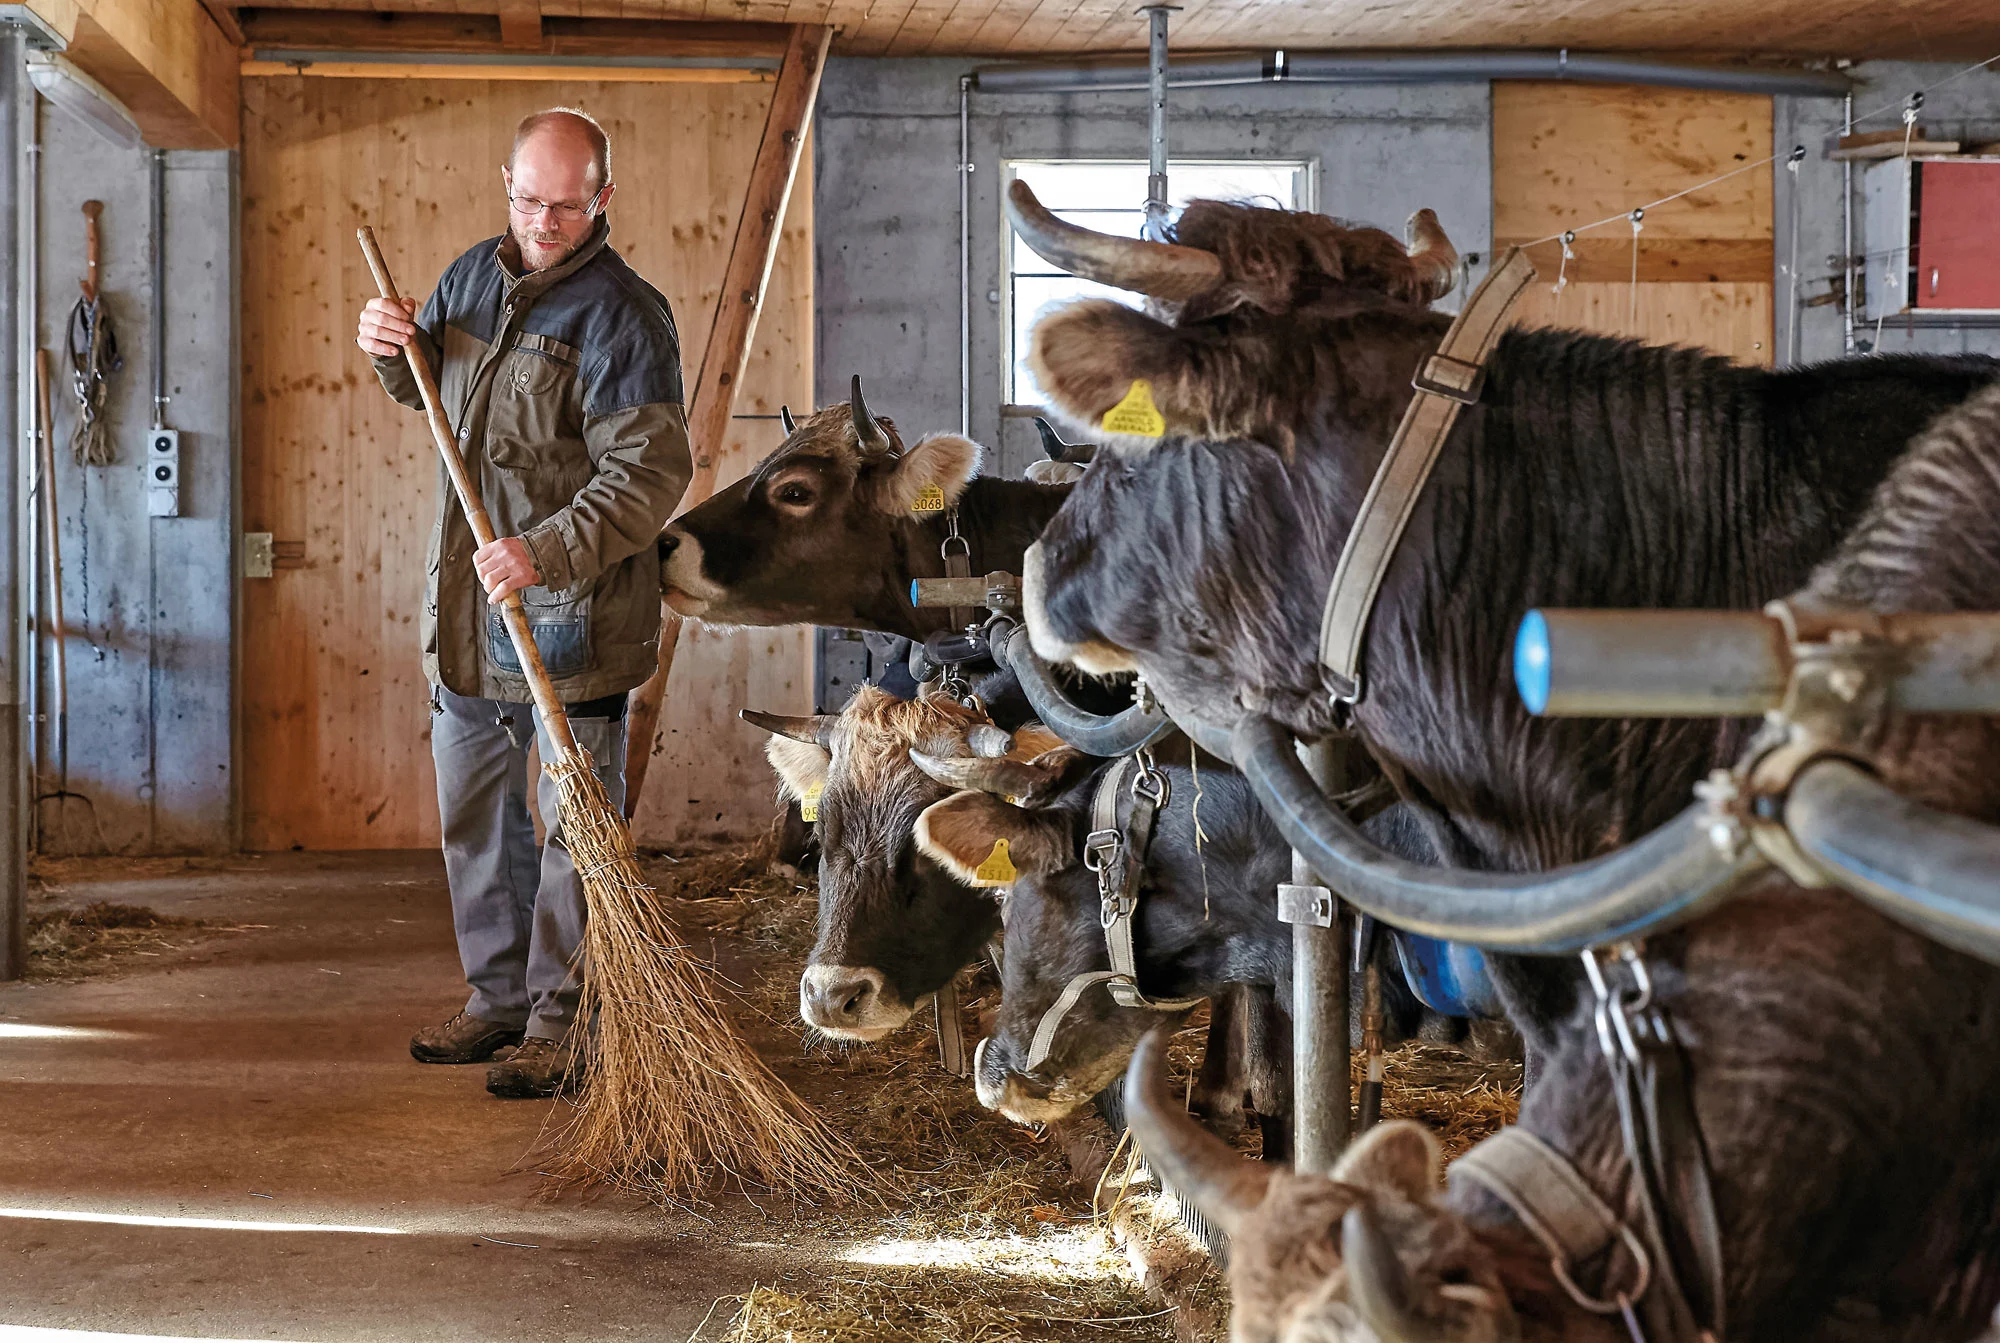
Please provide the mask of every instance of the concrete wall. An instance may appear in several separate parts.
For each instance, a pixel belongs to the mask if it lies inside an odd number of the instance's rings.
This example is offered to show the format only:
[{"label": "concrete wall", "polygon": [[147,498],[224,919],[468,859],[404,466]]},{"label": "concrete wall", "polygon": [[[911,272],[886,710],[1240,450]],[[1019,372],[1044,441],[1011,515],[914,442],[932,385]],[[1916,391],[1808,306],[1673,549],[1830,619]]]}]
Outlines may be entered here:
[{"label": "concrete wall", "polygon": [[[1844,349],[1843,320],[1838,306],[1801,307],[1796,352],[1789,345],[1785,322],[1789,307],[1793,220],[1797,218],[1797,291],[1801,302],[1827,294],[1843,251],[1842,166],[1825,158],[1828,137],[1839,133],[1842,111],[1838,100],[1780,98],[1774,110],[1775,194],[1777,348],[1782,362],[1812,362],[1839,357]],[[1899,129],[1901,109],[1910,92],[1928,89],[1919,120],[1932,138],[1958,138],[1971,143],[2000,141],[2000,69],[1961,75],[1963,64],[1865,63],[1852,70],[1859,82],[1853,101],[1859,131]],[[1889,318],[1879,331],[1880,352],[1973,352],[2000,355],[2000,323],[1951,325]],[[1867,238],[1862,215],[1863,164],[1854,165],[1854,243],[1856,254],[1880,253],[1886,240]],[[1872,314],[1860,313],[1870,319],[1857,332],[1857,352],[1879,348]],[[1796,144],[1808,150],[1798,172],[1796,196],[1784,158]],[[1881,267],[1886,258],[1868,254],[1867,265]],[[1866,287],[1857,275],[1857,291]]]},{"label": "concrete wall", "polygon": [[[40,808],[44,852],[218,853],[235,847],[233,746],[237,405],[234,155],[227,152],[176,151],[166,155],[166,293],[152,293],[148,150],[113,147],[87,126],[43,102],[39,343],[55,357],[54,413],[69,695],[69,786],[93,804],[45,802]],[[77,407],[69,388],[63,336],[85,257],[82,201],[104,201],[103,289],[125,364],[110,377],[105,415],[117,456],[110,466],[79,468],[68,450]],[[182,431],[182,517],[147,516],[142,433],[152,424],[152,312],[159,301],[166,303],[166,424]],[[56,788],[53,749],[44,757],[43,790]],[[53,705],[45,679],[41,709]]]},{"label": "concrete wall", "polygon": [[[957,428],[959,376],[958,85],[972,61],[838,59],[828,63],[817,116],[817,395],[822,402],[844,399],[849,375],[863,374],[871,406],[916,433]],[[1490,240],[1490,100],[1486,83],[1419,87],[1256,87],[1174,91],[1171,104],[1171,153],[1180,157],[1300,159],[1317,164],[1316,198],[1322,210],[1399,230],[1410,213],[1423,205],[1435,208],[1460,251],[1486,253]],[[1147,158],[1145,95],[992,95],[973,93],[971,102],[972,192],[972,437],[1000,453],[986,469],[1015,475],[1040,454],[1032,422],[1000,416],[1006,350],[1002,302],[1001,163],[1014,157]]]}]

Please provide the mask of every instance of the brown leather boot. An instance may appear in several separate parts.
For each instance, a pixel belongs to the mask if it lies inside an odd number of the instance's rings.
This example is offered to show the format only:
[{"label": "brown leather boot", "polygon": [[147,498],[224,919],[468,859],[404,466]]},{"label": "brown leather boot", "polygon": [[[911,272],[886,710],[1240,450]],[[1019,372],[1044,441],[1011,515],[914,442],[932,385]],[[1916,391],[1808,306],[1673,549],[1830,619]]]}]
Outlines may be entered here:
[{"label": "brown leather boot", "polygon": [[521,1028],[504,1026],[460,1011],[442,1024],[425,1028],[414,1035],[410,1046],[411,1054],[417,1061],[436,1064],[468,1064],[488,1061],[501,1048],[519,1043],[525,1034]]},{"label": "brown leather boot", "polygon": [[581,1079],[582,1061],[567,1038],[560,1041],[528,1035],[508,1059],[493,1066],[487,1076],[487,1090],[496,1097],[508,1099],[539,1099],[555,1096],[571,1078]]}]

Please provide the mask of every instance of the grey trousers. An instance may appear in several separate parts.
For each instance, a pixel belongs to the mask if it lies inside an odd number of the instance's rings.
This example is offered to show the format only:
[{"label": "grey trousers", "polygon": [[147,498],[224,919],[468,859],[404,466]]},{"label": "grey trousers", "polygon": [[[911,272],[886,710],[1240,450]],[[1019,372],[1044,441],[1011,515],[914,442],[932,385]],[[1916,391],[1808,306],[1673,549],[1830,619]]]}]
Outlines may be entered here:
[{"label": "grey trousers", "polygon": [[[482,1019],[525,1029],[530,1036],[561,1040],[574,1020],[581,983],[579,960],[587,917],[583,889],[560,835],[557,789],[544,773],[536,793],[548,842],[538,850],[527,805],[527,765],[530,723],[544,760],[552,748],[533,705],[459,696],[441,687],[432,688],[432,747],[436,770],[445,859],[459,952],[471,995],[464,1010]],[[624,726],[623,718],[572,716],[570,722],[578,743],[589,752],[614,806],[623,806]]]}]

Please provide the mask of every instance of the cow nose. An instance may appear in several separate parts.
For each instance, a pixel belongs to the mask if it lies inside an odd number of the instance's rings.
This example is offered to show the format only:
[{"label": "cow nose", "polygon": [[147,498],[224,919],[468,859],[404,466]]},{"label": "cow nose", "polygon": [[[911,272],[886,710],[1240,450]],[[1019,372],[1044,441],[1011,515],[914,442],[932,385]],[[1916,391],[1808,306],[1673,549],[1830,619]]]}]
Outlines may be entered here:
[{"label": "cow nose", "polygon": [[682,534],[677,527],[664,532],[659,539],[660,554],[663,559],[670,557],[679,546],[682,539]]},{"label": "cow nose", "polygon": [[801,1014],[808,1024],[827,1030],[853,1029],[867,1025],[885,984],[884,976],[877,969],[840,966],[812,966],[807,969],[801,980]]}]

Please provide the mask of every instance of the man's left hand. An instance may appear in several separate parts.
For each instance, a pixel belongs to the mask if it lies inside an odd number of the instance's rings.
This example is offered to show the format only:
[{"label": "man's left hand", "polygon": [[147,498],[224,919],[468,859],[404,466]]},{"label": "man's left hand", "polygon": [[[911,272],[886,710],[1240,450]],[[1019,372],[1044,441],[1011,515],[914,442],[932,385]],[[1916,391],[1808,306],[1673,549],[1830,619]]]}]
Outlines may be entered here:
[{"label": "man's left hand", "polygon": [[540,584],[541,577],[526,543],[520,537],[503,537],[478,548],[474,556],[475,571],[486,589],[491,604],[500,604],[510,593]]}]

